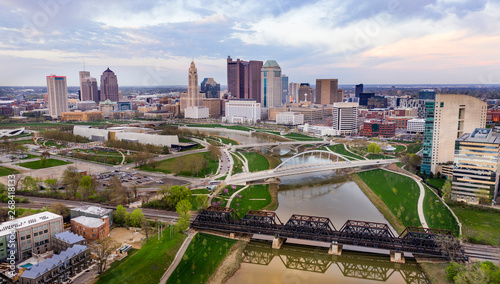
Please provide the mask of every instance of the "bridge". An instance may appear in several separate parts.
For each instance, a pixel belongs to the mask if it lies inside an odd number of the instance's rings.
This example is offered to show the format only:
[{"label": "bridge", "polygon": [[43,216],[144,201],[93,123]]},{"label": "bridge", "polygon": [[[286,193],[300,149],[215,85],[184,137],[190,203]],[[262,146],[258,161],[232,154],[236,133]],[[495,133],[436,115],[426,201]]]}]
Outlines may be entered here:
[{"label": "bridge", "polygon": [[329,145],[332,143],[329,141],[286,141],[284,142],[278,142],[258,143],[251,144],[233,145],[231,146],[231,150],[242,149],[246,148],[265,147],[275,146],[288,145],[318,145],[325,144]]},{"label": "bridge", "polygon": [[401,260],[404,252],[435,256],[459,260],[464,260],[466,257],[459,243],[448,230],[444,230],[416,227],[407,227],[399,236],[395,236],[387,224],[352,220],[348,220],[338,231],[328,217],[322,217],[294,214],[284,225],[274,211],[250,211],[239,219],[232,208],[211,206],[199,213],[191,224],[191,228],[214,230],[232,233],[244,233],[274,236],[273,248],[279,248],[287,238],[317,241],[331,243],[330,250],[332,254],[341,255],[342,245],[350,245],[386,249],[391,251],[391,259],[394,258],[396,262]]},{"label": "bridge", "polygon": [[284,266],[288,269],[305,271],[317,273],[325,273],[332,265],[336,265],[344,276],[354,278],[381,281],[385,282],[395,274],[399,273],[406,283],[424,284],[428,283],[426,276],[418,267],[417,263],[410,263],[398,264],[387,260],[386,258],[372,254],[361,254],[354,252],[347,252],[339,256],[333,256],[327,253],[327,249],[316,248],[312,252],[310,247],[301,245],[284,245],[278,250],[271,249],[267,241],[251,241],[244,249],[242,255],[242,262],[245,263],[268,266],[275,257],[279,258]]},{"label": "bridge", "polygon": [[[273,178],[277,178],[285,176],[324,171],[340,169],[388,164],[398,162],[397,159],[362,160],[355,161],[351,161],[342,155],[337,153],[320,150],[314,150],[310,151],[306,151],[295,155],[287,159],[280,164],[275,169],[248,173],[242,173],[231,176],[226,179],[226,183],[237,184],[246,184],[244,183],[260,180],[267,180]],[[320,159],[316,159],[318,155]]]}]

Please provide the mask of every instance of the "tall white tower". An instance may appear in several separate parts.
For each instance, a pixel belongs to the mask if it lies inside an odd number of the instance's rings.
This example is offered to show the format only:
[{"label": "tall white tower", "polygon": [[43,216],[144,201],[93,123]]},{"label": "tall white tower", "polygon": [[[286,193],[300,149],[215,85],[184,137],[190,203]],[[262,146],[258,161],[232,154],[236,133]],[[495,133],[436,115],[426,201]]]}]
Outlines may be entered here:
[{"label": "tall white tower", "polygon": [[47,77],[47,89],[49,109],[49,114],[54,118],[60,117],[62,114],[62,112],[68,112],[68,102],[67,85],[66,76],[60,76],[52,75]]},{"label": "tall white tower", "polygon": [[189,69],[188,82],[188,95],[187,108],[193,107],[196,106],[201,106],[202,104],[201,98],[199,93],[198,80],[197,68],[196,67],[194,61],[192,61]]}]

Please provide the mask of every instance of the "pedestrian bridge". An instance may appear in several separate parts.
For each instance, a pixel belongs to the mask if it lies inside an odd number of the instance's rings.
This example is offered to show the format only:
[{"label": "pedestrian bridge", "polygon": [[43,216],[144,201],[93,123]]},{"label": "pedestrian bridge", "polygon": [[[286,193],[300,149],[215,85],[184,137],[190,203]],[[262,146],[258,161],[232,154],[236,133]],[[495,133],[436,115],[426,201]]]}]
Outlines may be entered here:
[{"label": "pedestrian bridge", "polygon": [[231,176],[226,179],[226,183],[235,184],[247,184],[245,183],[261,180],[266,180],[286,176],[324,171],[367,166],[390,164],[399,161],[396,159],[364,160],[350,161],[344,156],[340,154],[332,152],[320,150],[314,150],[310,151],[306,151],[295,155],[289,158],[284,161],[274,169],[248,173],[242,173]]}]

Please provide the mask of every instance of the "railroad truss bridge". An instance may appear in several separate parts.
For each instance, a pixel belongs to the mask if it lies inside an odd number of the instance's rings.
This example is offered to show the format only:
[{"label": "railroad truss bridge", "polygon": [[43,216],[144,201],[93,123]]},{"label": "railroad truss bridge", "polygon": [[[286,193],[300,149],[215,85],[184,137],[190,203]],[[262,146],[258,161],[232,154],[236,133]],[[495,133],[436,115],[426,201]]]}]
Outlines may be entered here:
[{"label": "railroad truss bridge", "polygon": [[458,261],[467,259],[459,243],[449,230],[434,229],[418,227],[407,227],[399,236],[395,236],[387,224],[352,220],[348,220],[338,231],[329,218],[294,214],[286,223],[282,223],[276,213],[271,211],[250,211],[240,219],[232,208],[212,206],[198,213],[190,227],[197,229],[214,230],[229,233],[244,233],[274,236],[272,247],[278,249],[288,238],[326,242],[331,243],[329,253],[335,255],[341,255],[343,245],[351,245],[391,250],[391,261],[404,263],[404,252],[446,258]]}]

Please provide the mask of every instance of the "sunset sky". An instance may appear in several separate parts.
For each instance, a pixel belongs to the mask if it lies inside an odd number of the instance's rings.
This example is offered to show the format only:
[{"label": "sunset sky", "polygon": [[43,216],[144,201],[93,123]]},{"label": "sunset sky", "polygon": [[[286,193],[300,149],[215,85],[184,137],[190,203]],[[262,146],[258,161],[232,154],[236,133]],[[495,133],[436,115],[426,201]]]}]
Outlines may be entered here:
[{"label": "sunset sky", "polygon": [[291,82],[308,82],[314,84],[316,78],[339,78],[339,84],[363,83],[368,84],[500,84],[500,1],[464,0],[432,0],[302,1],[242,1],[234,0],[212,1],[139,1],[0,0],[0,86],[46,86],[45,76],[52,74],[67,76],[69,86],[78,86],[78,71],[83,70],[83,61],[93,77],[98,78],[108,66],[116,73],[120,86],[186,85],[189,65],[193,57],[201,80],[205,77],[212,77],[219,83],[226,85],[226,59],[228,55],[246,60],[276,60]]}]

